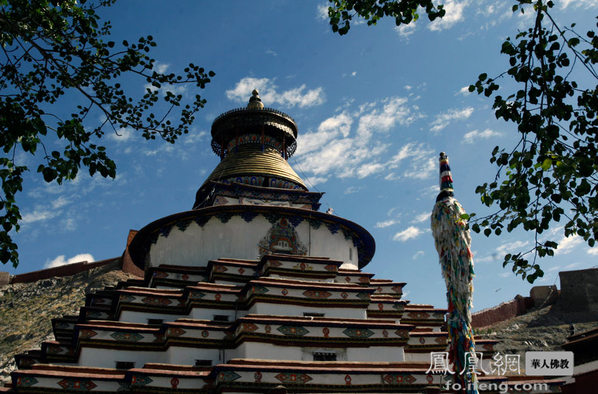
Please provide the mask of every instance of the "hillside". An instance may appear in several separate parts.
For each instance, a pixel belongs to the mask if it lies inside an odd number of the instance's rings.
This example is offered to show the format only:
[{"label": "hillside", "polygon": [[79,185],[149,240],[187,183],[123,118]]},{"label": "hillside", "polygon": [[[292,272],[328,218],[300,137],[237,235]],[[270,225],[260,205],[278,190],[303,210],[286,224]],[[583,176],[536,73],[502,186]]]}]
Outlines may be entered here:
[{"label": "hillside", "polygon": [[121,281],[134,277],[119,270],[118,262],[66,277],[46,279],[30,283],[19,283],[0,287],[0,380],[5,381],[9,379],[10,372],[15,368],[14,355],[35,348],[39,348],[43,341],[53,339],[51,319],[65,315],[74,315],[79,313],[79,308],[84,305],[86,293],[109,286],[114,286]]},{"label": "hillside", "polygon": [[501,341],[495,347],[496,351],[505,354],[520,354],[523,359],[525,351],[539,351],[562,350],[560,347],[570,335],[571,323],[576,333],[598,327],[598,316],[590,313],[564,313],[557,310],[552,305],[539,309],[533,310],[525,314],[503,322],[478,330],[476,334],[485,338]]}]

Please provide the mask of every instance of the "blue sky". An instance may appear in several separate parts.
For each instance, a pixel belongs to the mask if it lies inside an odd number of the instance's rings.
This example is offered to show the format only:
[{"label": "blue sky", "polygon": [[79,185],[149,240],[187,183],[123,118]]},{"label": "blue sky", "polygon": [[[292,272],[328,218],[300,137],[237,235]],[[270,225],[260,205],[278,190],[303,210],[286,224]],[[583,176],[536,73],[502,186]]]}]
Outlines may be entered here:
[{"label": "blue sky", "polygon": [[[173,145],[158,141],[147,142],[131,130],[120,130],[119,135],[109,132],[104,141],[112,158],[116,160],[118,175],[114,181],[82,174],[72,183],[63,185],[46,184],[34,173],[30,174],[19,197],[23,216],[22,229],[15,237],[20,247],[21,264],[18,268],[0,267],[14,274],[32,271],[54,264],[119,256],[123,251],[129,229],[138,229],[158,218],[191,208],[196,190],[219,161],[210,148],[209,132],[212,120],[222,112],[245,105],[253,88],[259,88],[264,105],[282,110],[295,118],[299,128],[298,152],[288,161],[314,191],[324,191],[322,210],[332,207],[335,213],[360,224],[370,231],[377,241],[377,254],[364,271],[375,273],[377,277],[407,282],[406,298],[414,302],[446,306],[445,291],[428,221],[438,189],[438,152],[448,152],[455,183],[456,197],[468,212],[486,213],[474,192],[475,186],[493,178],[496,170],[487,162],[494,145],[511,146],[517,137],[513,126],[495,120],[489,99],[465,92],[482,71],[494,76],[508,68],[508,59],[498,53],[503,39],[530,24],[529,15],[512,15],[510,1],[446,0],[447,17],[431,24],[424,16],[415,24],[399,29],[387,20],[374,27],[355,23],[347,36],[333,35],[325,17],[325,1],[258,1],[177,2],[124,0],[101,14],[112,21],[114,41],[132,40],[151,33],[159,44],[153,54],[163,70],[178,71],[191,61],[217,73],[202,94],[209,102],[197,116],[192,132]],[[528,292],[531,286],[501,267],[502,255],[531,246],[532,235],[519,232],[491,238],[473,234],[476,269],[474,304],[477,311]],[[579,238],[566,238],[554,258],[541,260],[546,274],[537,284],[558,284],[558,271],[597,266],[598,249],[589,249]],[[590,26],[598,6],[597,0],[558,1],[555,13],[563,23],[578,22],[578,26]],[[34,158],[21,154],[18,159],[36,169]],[[142,93],[144,86],[131,83],[132,94]],[[198,93],[189,87],[179,91],[187,96]],[[557,242],[563,237],[554,227]]]}]

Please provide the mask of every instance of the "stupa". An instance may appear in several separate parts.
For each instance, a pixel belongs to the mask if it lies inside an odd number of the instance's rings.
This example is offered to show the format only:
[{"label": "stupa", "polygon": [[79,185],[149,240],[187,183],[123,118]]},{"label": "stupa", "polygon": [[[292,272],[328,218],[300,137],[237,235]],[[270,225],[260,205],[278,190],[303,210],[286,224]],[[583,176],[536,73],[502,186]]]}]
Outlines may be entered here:
[{"label": "stupa", "polygon": [[[379,279],[364,270],[376,251],[374,239],[364,228],[347,219],[319,210],[322,193],[310,191],[286,160],[295,152],[298,130],[295,121],[285,113],[264,107],[256,90],[246,107],[226,112],[213,120],[211,148],[222,160],[198,189],[192,209],[155,220],[137,232],[125,251],[134,265],[144,272],[143,280],[130,281],[90,294],[78,315],[53,320],[54,340],[17,357],[18,370],[12,373],[13,389],[22,392],[84,391],[103,392],[284,393],[326,393],[439,392],[443,376],[430,373],[430,352],[446,352],[445,309],[412,304],[402,299],[403,282]],[[478,341],[478,349],[490,359],[495,341]]]}]

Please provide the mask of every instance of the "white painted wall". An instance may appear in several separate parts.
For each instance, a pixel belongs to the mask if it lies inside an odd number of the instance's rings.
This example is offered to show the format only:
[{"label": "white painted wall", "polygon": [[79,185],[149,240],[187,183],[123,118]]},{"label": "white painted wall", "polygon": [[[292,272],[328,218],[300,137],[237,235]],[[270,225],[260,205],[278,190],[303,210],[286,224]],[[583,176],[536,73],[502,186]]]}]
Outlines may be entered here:
[{"label": "white painted wall", "polygon": [[312,313],[324,313],[325,317],[353,319],[366,319],[366,312],[365,308],[343,308],[336,305],[331,305],[330,307],[314,306],[307,306],[283,304],[278,304],[262,302],[257,302],[249,308],[248,314],[258,314],[282,316],[303,316],[303,313],[307,312]]},{"label": "white painted wall", "polygon": [[167,356],[169,364],[188,365],[194,365],[196,360],[212,360],[212,366],[225,361],[220,359],[220,355],[221,351],[218,349],[202,348],[204,349],[197,348],[173,346],[170,346],[167,351]]},{"label": "white painted wall", "polygon": [[410,353],[412,352],[405,352],[405,361],[412,362],[425,362],[429,363],[431,360],[431,353],[427,352],[423,353],[416,352]]},{"label": "white painted wall", "polygon": [[141,311],[132,311],[126,310],[121,312],[118,321],[122,322],[147,324],[149,319],[161,319],[165,322],[174,321],[180,318],[186,318],[190,316],[186,315],[181,315],[167,314],[153,313]]},{"label": "white painted wall", "polygon": [[405,355],[402,347],[382,346],[374,346],[366,348],[347,348],[347,357],[348,361],[359,361],[372,362],[376,361],[381,362],[398,362],[405,361]]},{"label": "white painted wall", "polygon": [[235,317],[235,311],[233,310],[218,309],[198,308],[197,307],[192,309],[190,314],[190,318],[194,319],[209,320],[213,320],[213,315],[225,315],[229,317],[229,322],[234,322],[236,318],[241,317],[240,310],[237,313]]},{"label": "white painted wall", "polygon": [[279,346],[267,343],[259,342],[244,342],[235,349],[227,350],[226,359],[239,358],[263,359],[272,360],[302,360],[302,350],[300,347],[284,346]]},{"label": "white painted wall", "polygon": [[161,319],[165,322],[170,322],[182,318],[188,318],[206,320],[213,320],[213,315],[224,315],[229,316],[229,321],[233,322],[235,319],[246,315],[246,311],[237,311],[235,316],[235,310],[203,308],[194,307],[189,315],[180,315],[168,314],[152,313],[140,311],[122,311],[118,321],[122,322],[147,324],[149,319]]},{"label": "white painted wall", "polygon": [[149,351],[133,350],[104,349],[86,347],[82,347],[77,365],[105,368],[115,368],[117,361],[135,362],[135,367],[138,368],[142,367],[146,363],[164,363],[168,362],[167,354],[164,352]]},{"label": "white painted wall", "polygon": [[389,362],[400,362],[405,361],[405,355],[402,347],[380,346],[375,346],[364,348],[325,348],[290,346],[281,346],[260,342],[244,342],[235,349],[231,350],[227,350],[226,360],[233,358],[242,358],[276,360],[313,361],[313,352],[335,352],[337,355],[337,361]]},{"label": "white painted wall", "polygon": [[[232,217],[227,223],[222,223],[218,218],[212,217],[202,228],[193,221],[183,232],[175,226],[170,230],[168,237],[159,236],[156,243],[151,246],[149,254],[149,265],[156,266],[163,264],[190,266],[206,266],[209,260],[223,257],[249,259],[259,259],[258,243],[266,236],[268,231],[273,226],[263,216],[258,215],[249,224],[239,216]],[[312,228],[304,219],[296,228],[300,241],[306,247],[308,256],[327,257],[345,262],[340,268],[349,269],[357,269],[358,261],[357,249],[351,239],[346,240],[341,230],[333,235],[324,224],[317,229]]]}]

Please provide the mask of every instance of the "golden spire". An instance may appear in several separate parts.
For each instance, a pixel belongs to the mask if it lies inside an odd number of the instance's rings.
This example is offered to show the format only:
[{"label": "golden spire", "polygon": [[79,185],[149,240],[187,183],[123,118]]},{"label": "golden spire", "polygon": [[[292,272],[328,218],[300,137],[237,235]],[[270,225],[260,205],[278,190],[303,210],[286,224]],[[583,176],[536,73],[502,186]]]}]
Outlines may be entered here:
[{"label": "golden spire", "polygon": [[261,100],[259,96],[259,91],[255,88],[252,92],[252,96],[249,100],[249,102],[247,106],[247,109],[263,109],[264,105]]}]

